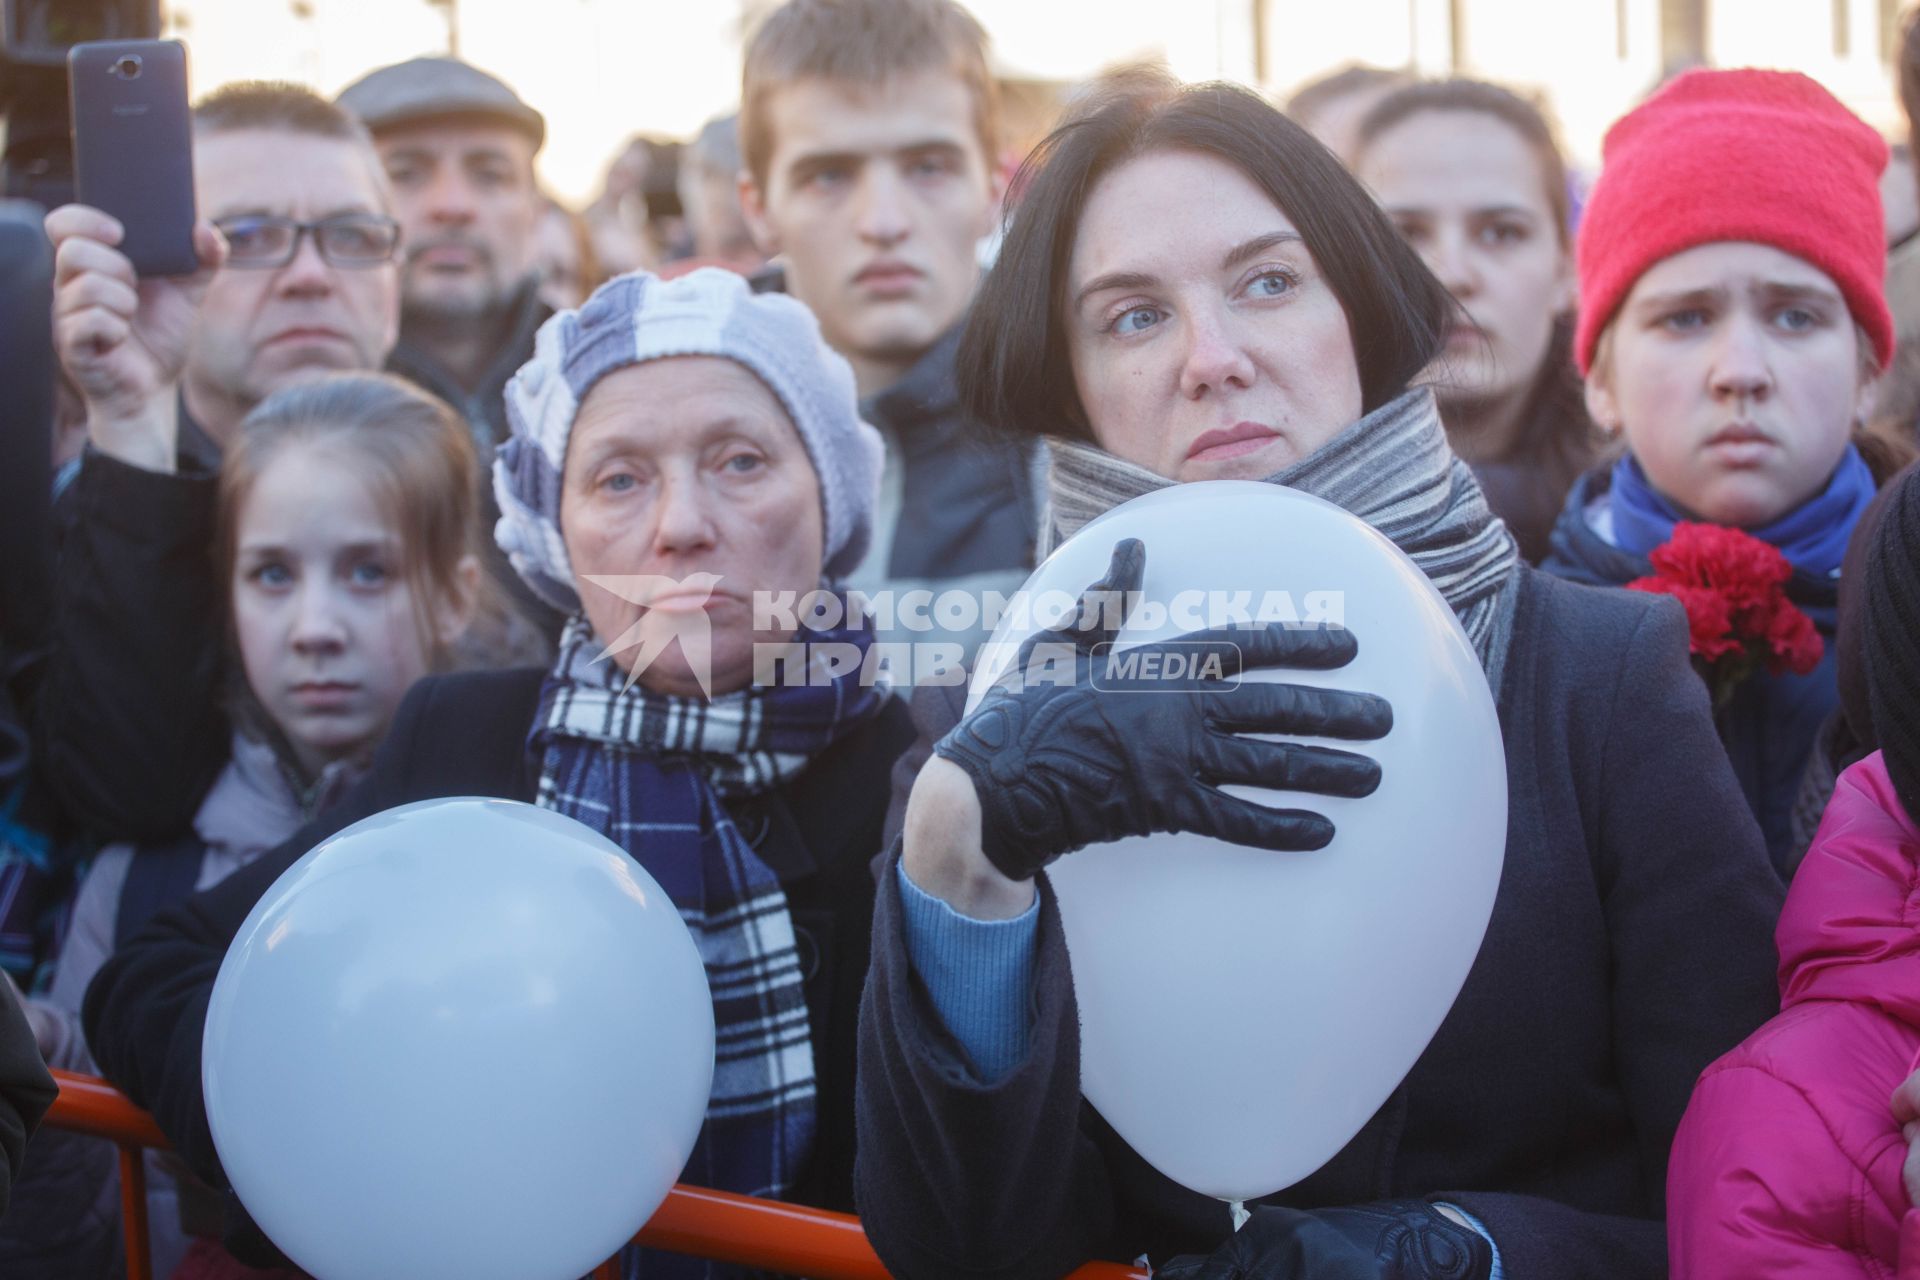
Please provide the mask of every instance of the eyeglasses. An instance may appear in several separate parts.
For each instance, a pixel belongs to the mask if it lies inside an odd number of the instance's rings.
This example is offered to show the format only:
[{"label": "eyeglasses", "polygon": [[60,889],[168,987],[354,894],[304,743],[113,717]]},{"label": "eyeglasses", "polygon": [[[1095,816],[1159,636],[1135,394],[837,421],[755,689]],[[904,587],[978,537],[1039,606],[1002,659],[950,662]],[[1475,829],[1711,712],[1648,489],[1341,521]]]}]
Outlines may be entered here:
[{"label": "eyeglasses", "polygon": [[308,223],[273,215],[243,215],[218,220],[214,223],[226,238],[230,249],[226,265],[243,268],[280,268],[293,260],[305,235],[311,232],[321,257],[332,266],[347,268],[373,267],[393,259],[402,233],[395,219],[375,214],[348,212]]}]

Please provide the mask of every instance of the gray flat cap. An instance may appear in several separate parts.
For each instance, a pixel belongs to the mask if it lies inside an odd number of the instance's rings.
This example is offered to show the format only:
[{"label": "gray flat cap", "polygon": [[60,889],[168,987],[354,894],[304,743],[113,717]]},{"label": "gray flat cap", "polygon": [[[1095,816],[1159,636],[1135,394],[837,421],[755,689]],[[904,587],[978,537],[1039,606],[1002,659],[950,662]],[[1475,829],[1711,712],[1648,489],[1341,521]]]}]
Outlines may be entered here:
[{"label": "gray flat cap", "polygon": [[512,89],[495,77],[458,59],[440,56],[418,58],[374,70],[340,91],[335,103],[360,119],[374,135],[395,126],[446,117],[486,116],[518,128],[531,137],[537,149],[544,141],[545,123],[541,114],[524,103]]}]

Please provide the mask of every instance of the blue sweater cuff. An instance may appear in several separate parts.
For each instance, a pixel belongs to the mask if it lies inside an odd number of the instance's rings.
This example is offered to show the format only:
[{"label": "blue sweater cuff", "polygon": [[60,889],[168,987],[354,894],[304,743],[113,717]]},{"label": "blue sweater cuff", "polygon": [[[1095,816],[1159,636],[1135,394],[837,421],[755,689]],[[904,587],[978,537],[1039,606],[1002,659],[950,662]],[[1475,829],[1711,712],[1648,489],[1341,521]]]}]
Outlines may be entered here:
[{"label": "blue sweater cuff", "polygon": [[1498,1246],[1484,1224],[1476,1217],[1457,1204],[1438,1202],[1441,1206],[1452,1211],[1465,1221],[1468,1226],[1488,1242],[1492,1255],[1492,1261],[1488,1280],[1504,1280],[1504,1272]]},{"label": "blue sweater cuff", "polygon": [[914,884],[902,865],[896,866],[909,958],[943,1023],[960,1044],[977,1079],[990,1085],[1007,1076],[1027,1055],[1030,1036],[1032,974],[1037,941],[1039,906],[1037,898],[1027,911],[1011,919],[985,922],[962,914]]}]

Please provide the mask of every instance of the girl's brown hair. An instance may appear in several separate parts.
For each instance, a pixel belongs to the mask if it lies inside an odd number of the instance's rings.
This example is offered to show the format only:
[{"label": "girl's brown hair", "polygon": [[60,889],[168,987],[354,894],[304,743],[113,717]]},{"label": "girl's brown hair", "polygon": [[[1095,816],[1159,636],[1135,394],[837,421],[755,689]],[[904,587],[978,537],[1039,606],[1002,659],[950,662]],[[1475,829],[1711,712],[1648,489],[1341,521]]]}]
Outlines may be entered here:
[{"label": "girl's brown hair", "polygon": [[439,638],[432,611],[436,599],[478,604],[461,578],[461,561],[477,552],[478,498],[476,452],[466,425],[446,402],[386,374],[337,374],[286,389],[269,396],[246,417],[224,457],[217,488],[216,560],[221,582],[230,590],[237,559],[240,514],[250,493],[271,460],[292,447],[329,449],[353,460],[382,511],[399,535],[402,573],[411,588],[419,633],[434,669],[444,669],[452,660],[451,648]]}]

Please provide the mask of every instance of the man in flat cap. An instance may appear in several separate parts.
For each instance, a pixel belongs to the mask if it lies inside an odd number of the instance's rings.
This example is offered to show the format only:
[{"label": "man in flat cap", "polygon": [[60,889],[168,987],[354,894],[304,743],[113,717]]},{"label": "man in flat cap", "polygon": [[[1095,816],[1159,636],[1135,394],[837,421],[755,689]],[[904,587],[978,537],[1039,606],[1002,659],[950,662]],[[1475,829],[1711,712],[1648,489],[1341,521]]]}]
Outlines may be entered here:
[{"label": "man in flat cap", "polygon": [[[496,77],[452,57],[421,57],[372,71],[343,90],[335,101],[368,127],[391,185],[394,214],[402,225],[400,330],[387,368],[442,397],[466,416],[484,462],[508,433],[503,390],[508,380],[533,354],[536,330],[553,312],[538,296],[535,230],[543,208],[533,163],[545,135],[545,119]],[[486,538],[492,575],[514,602],[514,613],[551,637],[558,633],[559,617],[527,592]],[[495,515],[489,488],[484,496],[487,531]],[[544,662],[543,642],[521,656]]]},{"label": "man in flat cap", "polygon": [[532,355],[535,330],[550,313],[537,298],[534,233],[542,207],[532,164],[545,135],[544,119],[500,80],[455,58],[422,57],[373,71],[342,91],[336,101],[370,129],[393,191],[394,213],[403,226],[401,338],[388,367],[440,395],[468,415],[486,459],[506,432],[503,392],[507,379]]}]

